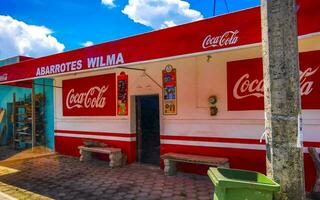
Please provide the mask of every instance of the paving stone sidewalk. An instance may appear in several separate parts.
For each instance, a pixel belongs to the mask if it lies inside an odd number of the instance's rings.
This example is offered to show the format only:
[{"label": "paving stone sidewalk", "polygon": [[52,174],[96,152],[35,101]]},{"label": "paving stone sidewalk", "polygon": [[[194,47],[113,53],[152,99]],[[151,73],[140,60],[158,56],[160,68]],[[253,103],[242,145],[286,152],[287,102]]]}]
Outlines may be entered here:
[{"label": "paving stone sidewalk", "polygon": [[[212,184],[208,177],[190,174],[179,174],[175,176],[168,177],[163,175],[163,171],[157,167],[146,165],[134,164],[128,165],[122,168],[114,169],[109,168],[106,162],[101,161],[85,162],[80,162],[77,158],[62,156],[50,156],[29,160],[0,165],[0,191],[10,195],[18,199],[40,199],[91,200],[95,199],[120,200],[154,200],[158,199],[175,200],[183,199],[192,200],[207,200],[212,199]],[[7,173],[9,168],[20,170],[17,172]],[[4,165],[6,168],[1,171]]]}]

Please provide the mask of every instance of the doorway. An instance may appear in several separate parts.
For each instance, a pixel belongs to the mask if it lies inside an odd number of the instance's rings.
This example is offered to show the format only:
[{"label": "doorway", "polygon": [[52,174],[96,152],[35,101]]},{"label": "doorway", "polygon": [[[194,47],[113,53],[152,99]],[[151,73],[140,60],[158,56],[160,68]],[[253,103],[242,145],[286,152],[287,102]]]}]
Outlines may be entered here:
[{"label": "doorway", "polygon": [[146,96],[136,96],[135,102],[136,104],[136,131],[137,157],[137,161],[142,163],[146,163],[156,165],[160,165],[160,131],[159,108],[159,95],[148,95]]}]

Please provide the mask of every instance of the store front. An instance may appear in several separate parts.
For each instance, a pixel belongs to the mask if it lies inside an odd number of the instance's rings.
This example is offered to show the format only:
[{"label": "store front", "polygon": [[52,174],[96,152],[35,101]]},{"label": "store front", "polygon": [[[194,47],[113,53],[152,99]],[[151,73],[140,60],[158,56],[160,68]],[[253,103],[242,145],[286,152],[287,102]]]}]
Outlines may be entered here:
[{"label": "store front", "polygon": [[[2,85],[0,85],[0,147],[2,152],[0,155],[0,160],[2,161],[6,159],[11,158],[25,150],[30,149],[36,146],[40,146],[44,149],[54,149],[54,139],[53,98],[53,81],[48,78],[41,78],[33,81],[31,80],[20,81]],[[0,67],[7,65],[21,62],[32,59],[31,57],[18,56],[6,59],[0,61]],[[31,119],[36,119],[36,122]]]},{"label": "store front", "polygon": [[[105,43],[89,47],[10,65],[0,68],[0,82],[5,83],[47,77],[53,78],[54,92],[54,128],[55,152],[79,157],[78,147],[87,139],[100,141],[121,149],[127,156],[129,164],[136,161],[162,166],[160,155],[170,152],[204,155],[229,158],[231,168],[247,169],[265,172],[265,140],[259,141],[264,130],[263,89],[262,78],[260,8],[253,8],[242,11],[170,28]],[[320,14],[317,9],[320,5],[318,0],[300,0],[299,5],[298,16],[302,103],[303,113],[303,138],[305,147],[320,147],[320,137],[316,135],[320,130],[320,101],[318,101],[320,88],[320,25],[309,22],[320,21]],[[305,167],[308,190],[316,175],[310,157],[305,153]],[[190,172],[205,173],[206,167],[193,165],[181,164],[179,170]]]}]

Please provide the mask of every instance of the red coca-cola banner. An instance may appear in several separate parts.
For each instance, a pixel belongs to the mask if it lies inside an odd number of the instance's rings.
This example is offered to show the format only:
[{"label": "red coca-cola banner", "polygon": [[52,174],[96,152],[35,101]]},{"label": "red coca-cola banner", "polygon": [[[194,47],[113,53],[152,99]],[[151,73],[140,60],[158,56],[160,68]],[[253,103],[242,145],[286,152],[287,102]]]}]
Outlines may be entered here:
[{"label": "red coca-cola banner", "polygon": [[[122,39],[71,51],[31,60],[3,67],[0,68],[0,83],[40,77],[54,76],[60,74],[71,73],[77,71],[89,70],[99,68],[108,68],[116,66],[123,66],[127,64],[176,56],[184,55],[252,44],[261,42],[261,31],[260,8],[257,7],[195,22],[187,24]],[[297,12],[298,16],[298,34],[303,35],[320,32],[320,27],[318,23],[320,20],[320,14],[319,10],[320,4],[320,0],[298,0]]]},{"label": "red coca-cola banner", "polygon": [[116,116],[116,81],[115,74],[113,73],[111,74],[101,75],[97,76],[65,80],[62,82],[63,106],[63,115],[66,116]]},{"label": "red coca-cola banner", "polygon": [[[227,63],[228,110],[264,110],[263,71],[262,57],[256,59],[252,59],[230,62]],[[302,103],[302,109],[320,109],[320,60],[320,51],[303,52],[299,54],[300,68],[300,83]]]}]

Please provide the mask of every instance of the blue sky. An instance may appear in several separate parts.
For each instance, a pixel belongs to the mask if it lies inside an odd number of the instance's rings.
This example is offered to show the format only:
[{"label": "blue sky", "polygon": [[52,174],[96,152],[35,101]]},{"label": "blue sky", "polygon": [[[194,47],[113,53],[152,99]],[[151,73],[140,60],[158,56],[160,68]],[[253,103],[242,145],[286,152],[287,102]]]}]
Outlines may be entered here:
[{"label": "blue sky", "polygon": [[[6,32],[2,33],[0,30],[0,59],[15,54],[26,54],[30,56],[40,56],[61,51],[66,51],[82,47],[86,41],[90,41],[95,44],[150,31],[156,29],[196,20],[213,16],[213,0],[0,0],[0,16],[10,16],[11,18],[6,18],[0,19],[0,29],[1,25],[5,28]],[[259,5],[260,0],[227,0],[230,12]],[[227,12],[224,4],[224,0],[217,0],[216,15],[222,14]],[[3,52],[6,45],[10,45],[5,49],[12,51],[11,55]],[[29,25],[34,25],[40,29],[28,30]],[[28,41],[23,44],[17,44],[16,36],[19,40]],[[18,32],[22,29],[26,29],[26,34]],[[34,38],[35,33],[44,33]],[[14,30],[7,28],[12,26]],[[6,37],[2,34],[11,35]],[[42,40],[44,44],[39,44]],[[48,50],[45,48],[52,48]]]}]

